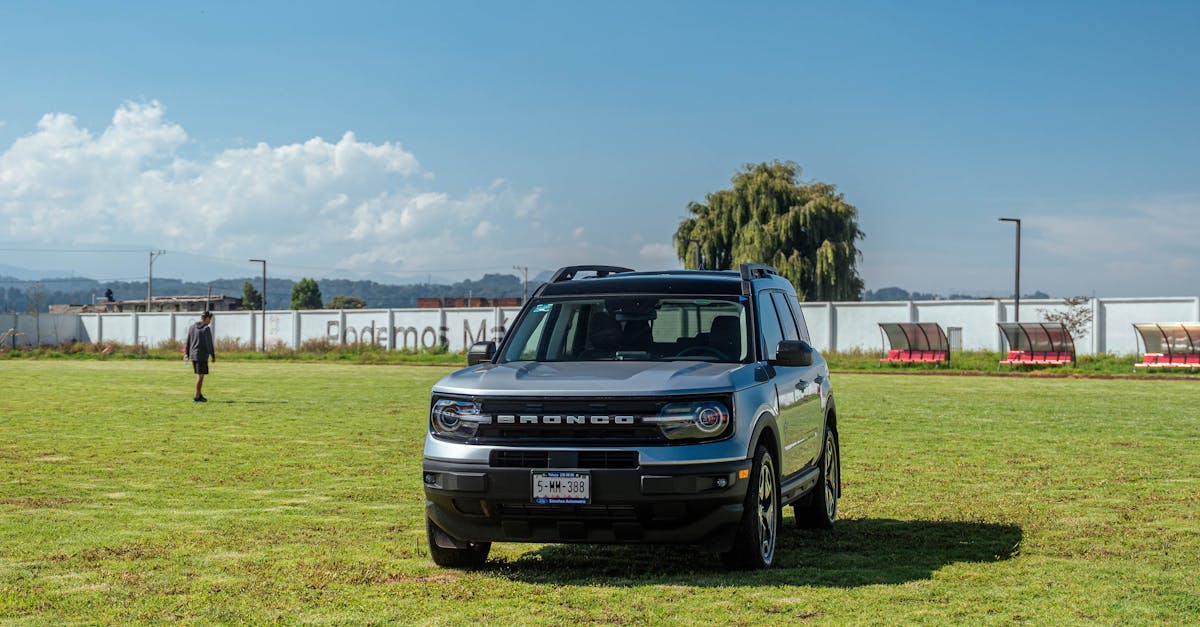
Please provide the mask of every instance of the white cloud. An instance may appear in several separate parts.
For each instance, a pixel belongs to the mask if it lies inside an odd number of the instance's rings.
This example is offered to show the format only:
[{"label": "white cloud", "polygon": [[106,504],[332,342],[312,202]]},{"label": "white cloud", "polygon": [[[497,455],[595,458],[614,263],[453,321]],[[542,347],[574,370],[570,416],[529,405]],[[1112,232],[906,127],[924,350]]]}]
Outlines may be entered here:
[{"label": "white cloud", "polygon": [[668,244],[662,243],[653,243],[643,245],[639,251],[641,256],[648,259],[674,260],[676,257],[676,251],[674,247]]},{"label": "white cloud", "polygon": [[275,263],[387,273],[414,268],[496,266],[495,252],[468,239],[530,243],[532,226],[541,214],[541,188],[518,190],[502,179],[482,182],[480,189],[461,195],[430,188],[432,177],[401,144],[361,142],[351,131],[332,142],[316,136],[301,143],[226,149],[204,159],[187,159],[178,154],[190,139],[183,128],[167,119],[165,108],[157,101],[124,104],[116,110],[108,127],[97,133],[81,127],[74,116],[63,113],[45,114],[32,133],[18,139],[0,155],[0,211],[5,237],[14,241],[96,243],[137,241],[170,249],[236,259],[267,255]]},{"label": "white cloud", "polygon": [[[1200,261],[1197,257],[1196,223],[1200,218],[1200,195],[1177,195],[1156,197],[1098,205],[1082,205],[1069,212],[1031,214],[1023,220],[1031,252],[1044,258],[1067,287],[1063,291],[1080,294],[1084,288],[1095,289],[1103,295],[1194,295]],[[1115,294],[1107,287],[1113,283],[1136,286],[1130,294]]]}]

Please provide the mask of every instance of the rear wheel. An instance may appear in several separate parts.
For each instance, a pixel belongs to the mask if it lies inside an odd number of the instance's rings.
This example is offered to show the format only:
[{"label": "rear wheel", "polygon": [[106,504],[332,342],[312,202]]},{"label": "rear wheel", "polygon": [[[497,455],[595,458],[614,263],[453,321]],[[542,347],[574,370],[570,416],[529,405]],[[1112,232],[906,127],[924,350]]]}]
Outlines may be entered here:
[{"label": "rear wheel", "polygon": [[825,440],[819,464],[820,472],[818,483],[804,505],[799,504],[794,507],[795,519],[798,526],[809,528],[832,528],[836,519],[838,500],[840,496],[840,455],[836,431],[827,427],[825,433]]},{"label": "rear wheel", "polygon": [[779,498],[779,482],[773,459],[766,446],[760,445],[756,450],[749,481],[744,512],[731,550],[721,556],[724,563],[729,567],[743,569],[758,569],[770,567],[774,560],[781,515],[781,504]]},{"label": "rear wheel", "polygon": [[436,564],[443,567],[472,569],[479,568],[485,563],[491,547],[491,542],[465,542],[453,539],[434,523],[430,518],[426,515],[427,537],[431,557]]}]

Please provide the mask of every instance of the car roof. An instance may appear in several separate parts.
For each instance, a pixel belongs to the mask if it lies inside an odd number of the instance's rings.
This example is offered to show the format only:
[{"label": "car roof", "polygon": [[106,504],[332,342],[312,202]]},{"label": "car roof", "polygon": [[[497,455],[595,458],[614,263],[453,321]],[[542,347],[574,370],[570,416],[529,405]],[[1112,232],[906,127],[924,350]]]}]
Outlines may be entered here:
[{"label": "car roof", "polygon": [[[730,295],[742,295],[742,280],[738,271],[663,270],[665,271],[622,272],[600,277],[589,277],[544,284],[540,296],[575,296],[580,295],[648,293],[661,294]],[[782,278],[771,277],[765,281],[787,283]]]}]

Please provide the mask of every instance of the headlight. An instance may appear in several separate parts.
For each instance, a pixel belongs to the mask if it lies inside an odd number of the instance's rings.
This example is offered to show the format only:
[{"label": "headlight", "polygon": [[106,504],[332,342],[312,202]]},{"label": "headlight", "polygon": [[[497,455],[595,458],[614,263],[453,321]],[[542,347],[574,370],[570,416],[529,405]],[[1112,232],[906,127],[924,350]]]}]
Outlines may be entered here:
[{"label": "headlight", "polygon": [[665,437],[671,440],[712,438],[722,434],[730,425],[730,412],[724,404],[718,401],[697,401],[691,402],[671,403],[663,407],[658,415],[645,418],[645,422],[657,424]]},{"label": "headlight", "polygon": [[441,436],[457,438],[469,438],[474,436],[480,424],[490,424],[492,420],[491,416],[481,414],[479,404],[473,401],[468,401],[448,399],[441,399],[435,402],[431,410],[431,423],[434,433]]}]

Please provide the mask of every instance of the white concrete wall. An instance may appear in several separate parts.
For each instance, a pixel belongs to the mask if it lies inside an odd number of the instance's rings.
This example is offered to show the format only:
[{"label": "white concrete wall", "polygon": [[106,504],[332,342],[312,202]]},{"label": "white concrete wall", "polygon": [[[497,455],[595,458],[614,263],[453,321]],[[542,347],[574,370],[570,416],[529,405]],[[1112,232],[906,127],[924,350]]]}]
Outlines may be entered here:
[{"label": "white concrete wall", "polygon": [[1153,304],[1154,318],[1146,318],[1147,299],[1101,299],[1097,305],[1098,312],[1097,331],[1099,345],[1095,351],[1116,354],[1138,354],[1143,348],[1131,324],[1135,323],[1156,322],[1191,322],[1200,321],[1200,299],[1165,299],[1156,299]]},{"label": "white concrete wall", "polygon": [[[323,339],[338,345],[375,344],[383,348],[428,350],[444,344],[450,351],[461,352],[475,341],[498,340],[512,324],[519,310],[515,308],[463,308],[455,309],[411,309],[267,311],[267,346],[281,345],[295,347],[307,340]],[[945,328],[962,327],[964,350],[1000,350],[1004,347],[996,322],[1013,320],[1013,301],[986,300],[982,301],[933,301],[805,303],[800,304],[814,344],[821,350],[845,350],[882,351],[885,347],[877,325],[881,322],[937,322]],[[1171,322],[1200,321],[1200,297],[1172,297],[1168,298],[1105,298],[1088,302],[1095,315],[1090,329],[1075,339],[1078,354],[1101,352],[1130,356],[1140,350],[1131,324],[1138,322]],[[197,313],[40,314],[41,343],[56,344],[74,340],[94,342],[141,343],[154,346],[171,337],[183,340],[189,326],[199,319]],[[262,331],[262,312],[214,312],[215,338],[235,340],[244,346],[259,345]],[[31,314],[0,314],[0,332],[15,327],[24,335],[17,344],[35,344],[38,330]],[[1044,313],[1066,309],[1060,299],[1021,301],[1021,321],[1042,321]]]},{"label": "white concrete wall", "polygon": [[86,334],[80,323],[79,316],[75,314],[52,314],[44,313],[40,315],[4,313],[0,315],[0,336],[11,330],[15,330],[4,342],[0,349],[22,348],[37,346],[39,342],[44,345],[53,345],[82,340]]}]

